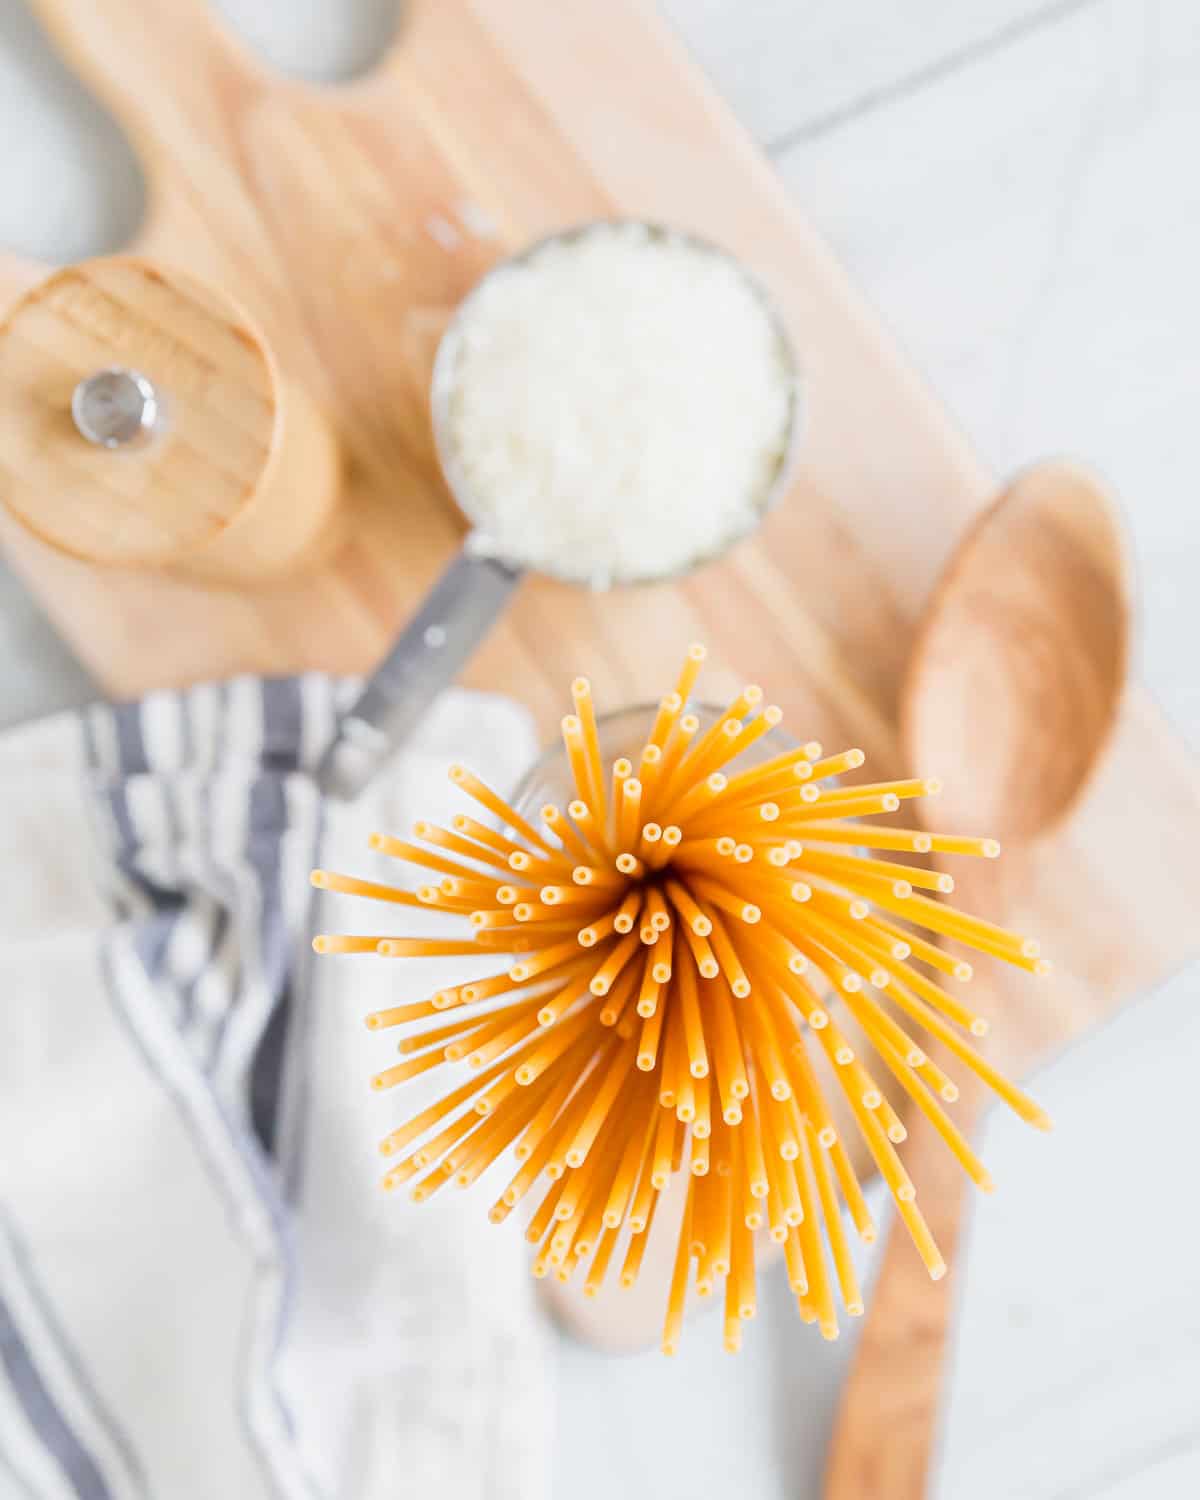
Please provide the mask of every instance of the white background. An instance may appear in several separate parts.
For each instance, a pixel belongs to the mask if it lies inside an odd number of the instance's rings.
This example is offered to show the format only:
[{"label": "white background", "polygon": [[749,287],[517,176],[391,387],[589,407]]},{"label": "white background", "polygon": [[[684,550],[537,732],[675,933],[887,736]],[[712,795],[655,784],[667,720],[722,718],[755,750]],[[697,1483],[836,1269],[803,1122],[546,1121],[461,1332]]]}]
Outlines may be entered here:
[{"label": "white background", "polygon": [[[1200,529],[1195,435],[1200,401],[1200,8],[1191,0],[844,0],[831,7],[786,0],[668,0],[670,18],[919,367],[998,473],[1055,450],[1084,456],[1114,480],[1127,508],[1141,571],[1143,674],[1193,746],[1200,740]],[[1200,1219],[1195,1182],[1196,1061],[1200,1054],[1200,970],[1142,1001],[1035,1081],[1060,1128],[1045,1141],[994,1117],[983,1146],[1003,1191],[980,1207],[974,1225],[936,1493],[945,1500],[1171,1500],[1200,1492]],[[828,1347],[795,1320],[785,1286],[773,1280],[740,1361],[721,1355],[713,1327],[695,1329],[680,1361],[605,1359],[562,1344],[556,1496],[814,1497],[849,1339]],[[19,0],[0,0],[0,245],[37,257],[66,260],[118,247],[138,220],[138,170],[116,130],[63,76]],[[393,20],[391,0],[220,0],[219,8],[281,69],[328,80],[366,68]],[[0,724],[84,698],[88,687],[13,581],[0,571]]]}]

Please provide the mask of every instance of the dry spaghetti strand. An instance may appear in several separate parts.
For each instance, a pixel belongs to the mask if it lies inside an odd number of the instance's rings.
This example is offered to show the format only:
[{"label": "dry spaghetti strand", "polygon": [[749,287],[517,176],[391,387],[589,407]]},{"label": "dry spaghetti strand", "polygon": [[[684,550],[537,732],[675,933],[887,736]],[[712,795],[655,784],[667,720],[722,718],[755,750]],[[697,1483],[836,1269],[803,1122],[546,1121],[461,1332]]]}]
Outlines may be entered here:
[{"label": "dry spaghetti strand", "polygon": [[[969,1044],[986,1023],[947,983],[971,978],[967,949],[1036,975],[1047,969],[1035,942],[942,901],[954,882],[911,856],[997,858],[996,841],[890,825],[903,801],[936,792],[936,781],[856,782],[862,751],[774,744],[780,715],[752,685],[715,713],[696,708],[694,694],[705,652],[693,646],[644,737],[605,764],[590,683],[577,678],[562,729],[570,801],[516,808],[462,765],[450,768],[451,781],[484,811],[414,825],[414,842],[378,832],[370,848],[408,867],[404,884],[321,870],[312,875],[316,887],[373,905],[359,932],[318,934],[313,947],[356,963],[372,955],[437,966],[366,1019],[401,1054],[371,1079],[382,1092],[422,1075],[454,1085],[384,1137],[385,1183],[423,1202],[452,1183],[470,1185],[505,1158],[514,1164],[488,1215],[497,1223],[525,1204],[535,1274],[583,1278],[585,1295],[597,1296],[617,1263],[622,1287],[637,1281],[652,1228],[674,1239],[674,1268],[662,1344],[678,1349],[689,1285],[700,1298],[722,1294],[724,1346],[735,1351],[756,1308],[754,1232],[781,1243],[800,1316],[835,1337],[839,1302],[852,1316],[862,1309],[846,1228],[870,1241],[876,1230],[828,1100],[832,1078],[932,1276],[945,1269],[898,1151],[906,1131],[879,1079],[909,1095],[974,1182],[990,1188],[988,1171],[944,1108],[958,1089],[924,1049],[932,1035],[1030,1124],[1047,1126],[1045,1113]],[[472,1071],[466,1080],[440,1072],[455,1063]]]}]

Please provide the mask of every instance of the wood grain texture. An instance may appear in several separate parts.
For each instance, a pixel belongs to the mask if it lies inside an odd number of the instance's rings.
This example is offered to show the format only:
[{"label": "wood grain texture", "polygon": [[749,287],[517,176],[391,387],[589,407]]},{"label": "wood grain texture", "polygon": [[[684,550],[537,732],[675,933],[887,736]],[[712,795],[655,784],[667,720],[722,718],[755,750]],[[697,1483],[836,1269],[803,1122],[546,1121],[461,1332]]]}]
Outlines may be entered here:
[{"label": "wood grain texture", "polygon": [[[227,583],[255,584],[296,573],[332,555],[341,541],[340,463],[332,431],[303,390],[281,373],[256,331],[226,296],[184,274],[132,257],[112,257],[58,270],[28,291],[0,322],[0,488],[3,502],[26,529],[57,551],[101,567],[161,569]],[[131,368],[150,380],[167,407],[162,430],[146,446],[117,451],[91,445],[76,430],[71,414],[72,393],[84,378],[110,367]]]},{"label": "wood grain texture", "polygon": [[[825,1500],[921,1500],[928,1494],[946,1395],[946,1376],[959,1286],[963,1235],[974,1186],[933,1125],[917,1108],[903,1114],[909,1134],[901,1152],[906,1170],[916,1185],[920,1209],[949,1269],[941,1280],[933,1281],[899,1221],[893,1217],[834,1424],[822,1493]],[[1091,1021],[1087,1011],[1046,1003],[1049,981],[1036,982],[1002,964],[971,953],[976,973],[970,987],[971,1007],[994,1022],[993,1032],[979,1048],[992,1063],[1008,1074],[1024,1072],[1030,1061],[1066,1044]],[[1030,874],[1031,852],[1014,848],[995,863],[934,859],[957,879],[956,904],[999,923],[1036,931],[1038,918],[1024,894]],[[944,1046],[935,1042],[925,1050],[956,1081],[960,1096],[948,1113],[970,1139],[995,1097],[975,1075],[962,1067]]]},{"label": "wood grain texture", "polygon": [[[772,291],[801,353],[807,389],[806,427],[797,482],[757,539],[683,584],[596,596],[533,579],[468,673],[467,682],[519,697],[550,736],[572,675],[587,671],[603,707],[656,697],[692,638],[713,647],[712,694],[751,674],[762,680],[798,734],[866,748],[874,775],[897,773],[896,695],[917,619],[951,547],[993,491],[993,480],[892,345],[753,145],[651,11],[632,0],[549,6],[537,0],[414,0],[386,68],[356,86],[325,92],[268,78],[223,36],[199,0],[170,0],[148,9],[129,0],[38,0],[49,29],[130,134],[150,180],[150,208],[137,251],[198,275],[245,306],[285,369],[329,411],[346,454],[351,537],[336,560],[304,582],[234,593],[136,573],[100,574],[3,527],[11,557],[81,655],[117,695],[242,671],[364,670],[374,663],[453,550],[462,530],[434,470],[425,392],[432,350],[453,306],[497,255],[537,234],[594,215],[618,212],[664,219],[709,237],[741,257]],[[1023,899],[1058,966],[1051,1003],[1074,1030],[1097,1021],[1195,952],[1200,786],[1193,763],[1141,694],[1129,700],[1114,753],[1074,824],[1029,861]],[[1134,886],[1113,877],[1115,852],[1125,868],[1151,872]]]},{"label": "wood grain texture", "polygon": [[0,249],[0,312],[44,275],[44,268]]},{"label": "wood grain texture", "polygon": [[[918,1186],[921,1211],[949,1267],[945,1277],[934,1283],[911,1245],[898,1221],[891,1224],[881,1269],[874,1282],[852,1364],[842,1391],[827,1461],[823,1493],[825,1500],[920,1500],[928,1494],[945,1391],[946,1358],[961,1277],[958,1273],[962,1236],[972,1185],[930,1122],[915,1110],[907,1121],[909,1134],[903,1150],[905,1168]],[[973,1076],[955,1074],[961,1092],[953,1111],[955,1123],[970,1137],[988,1104],[988,1089]],[[928,1054],[942,1066],[952,1061],[943,1049],[931,1047]]]},{"label": "wood grain texture", "polygon": [[[374,661],[450,551],[461,528],[434,473],[424,394],[430,356],[450,308],[502,249],[563,223],[610,211],[648,212],[707,233],[741,255],[773,288],[803,351],[812,390],[805,461],[797,489],[762,541],[685,586],[596,598],[535,581],[476,665],[472,680],[521,692],[548,726],[559,685],[584,664],[609,703],[652,695],[690,637],[713,634],[705,602],[725,590],[744,604],[745,631],[719,641],[726,664],[777,655],[792,711],[849,725],[885,751],[906,625],[937,560],[903,553],[868,520],[878,503],[915,507],[925,496],[938,535],[950,536],[955,507],[979,502],[987,484],[927,396],[880,342],[833,263],[799,220],[754,149],[684,65],[663,26],[636,7],[414,4],[387,69],[355,88],[323,92],[267,79],[221,36],[202,6],[177,0],[148,17],[124,0],[99,17],[77,0],[45,0],[48,27],[121,121],[140,153],[153,191],[139,251],[198,274],[245,306],[284,368],[330,409],[349,456],[354,538],[336,564],[303,588],[222,601],[134,576],[122,580],[120,612],[107,584],[18,544],[15,558],[89,662],[118,693],[245,668],[273,671],[304,665],[359,671]],[[897,435],[891,455],[858,441],[859,419],[836,389],[859,389]],[[180,628],[168,639],[131,652],[128,624],[168,605]],[[467,231],[466,202],[498,227],[494,241]],[[166,80],[183,55],[198,61],[175,86]],[[430,227],[456,228],[458,243],[448,250]],[[828,588],[831,554],[845,584]],[[843,609],[851,592],[870,606]]]},{"label": "wood grain texture", "polygon": [[1099,480],[1078,464],[1050,460],[1033,465],[1013,479],[994,504],[972,525],[938,583],[911,655],[901,713],[901,737],[910,767],[937,762],[945,788],[929,815],[961,832],[1013,842],[1043,836],[1067,818],[1108,745],[1128,683],[1134,601],[1129,545],[1115,504]]},{"label": "wood grain texture", "polygon": [[[970,530],[939,584],[913,651],[902,706],[902,740],[911,766],[940,751],[950,787],[939,810],[950,827],[1000,837],[1005,852],[999,861],[933,860],[957,880],[957,905],[1032,934],[1037,914],[1023,911],[1026,867],[1038,841],[1064,825],[1106,752],[1127,686],[1132,609],[1129,552],[1112,501],[1098,482],[1077,466],[1047,461],[1019,476]],[[930,1278],[894,1218],[833,1432],[825,1490],[826,1500],[921,1500],[927,1491],[946,1383],[955,1285]],[[1044,987],[997,961],[970,955],[979,974],[970,991],[973,1010],[1001,1022],[982,1050],[1006,1074],[1020,1072],[1031,1060],[1071,1041],[1081,1018],[1044,1002]],[[918,1201],[946,1264],[955,1267],[970,1181],[923,1112],[910,1106],[904,1165],[917,1186]],[[939,1046],[936,1058],[961,1089],[953,1115],[959,1129],[971,1134],[989,1102],[986,1087]]]}]

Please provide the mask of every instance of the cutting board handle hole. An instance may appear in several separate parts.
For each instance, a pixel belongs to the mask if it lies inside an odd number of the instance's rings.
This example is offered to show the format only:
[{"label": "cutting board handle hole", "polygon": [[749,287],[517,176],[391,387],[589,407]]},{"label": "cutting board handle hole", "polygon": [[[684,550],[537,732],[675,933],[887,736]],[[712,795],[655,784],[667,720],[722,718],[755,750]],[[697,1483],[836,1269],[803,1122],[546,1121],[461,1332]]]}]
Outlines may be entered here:
[{"label": "cutting board handle hole", "polygon": [[374,71],[389,50],[401,23],[404,0],[293,0],[289,5],[247,6],[244,0],[208,0],[226,28],[267,68],[282,75],[310,82],[331,85],[348,83]]}]

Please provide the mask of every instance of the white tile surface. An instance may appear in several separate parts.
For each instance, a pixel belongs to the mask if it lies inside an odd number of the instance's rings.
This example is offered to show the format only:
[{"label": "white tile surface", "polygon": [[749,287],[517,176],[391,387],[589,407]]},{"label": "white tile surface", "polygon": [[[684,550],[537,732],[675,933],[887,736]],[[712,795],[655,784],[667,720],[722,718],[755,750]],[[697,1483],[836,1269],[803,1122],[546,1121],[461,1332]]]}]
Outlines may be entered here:
[{"label": "white tile surface", "polygon": [[0,730],[41,716],[56,709],[83,705],[96,696],[92,683],[65,646],[52,635],[38,607],[20,582],[0,563],[0,662],[3,671],[0,680]]},{"label": "white tile surface", "polygon": [[1200,1284],[1196,1246],[1200,1221],[1188,1163],[1195,1059],[1200,1051],[1199,977],[1193,970],[1135,1006],[1042,1073],[1032,1086],[1057,1122],[1053,1135],[1033,1143],[1013,1120],[994,1111],[981,1146],[1001,1185],[995,1197],[979,1202],[971,1236],[937,1497],[945,1500],[968,1494],[975,1500],[1106,1500],[1111,1495],[1142,1495],[1136,1480],[1175,1485],[1153,1493],[1200,1495]]},{"label": "white tile surface", "polygon": [[[1099,0],[781,156],[781,173],[998,474],[1051,451],[1083,455],[1114,481],[1125,503],[1142,578],[1144,675],[1193,744],[1200,741],[1200,687],[1190,644],[1200,638],[1200,530],[1185,453],[1197,392],[1196,361],[1200,332],[1200,195],[1193,163],[1200,134],[1200,11],[1188,1]],[[1200,1325],[1195,1314],[1200,1208],[1187,1190],[1191,1062],[1200,1052],[1200,972],[1192,970],[1063,1059],[1036,1083],[1060,1129],[1040,1143],[997,1114],[984,1144],[1002,1190],[976,1213],[939,1482],[940,1500],[1083,1500],[1200,1493]]]},{"label": "white tile surface", "polygon": [[785,152],[779,163],[784,178],[864,286],[885,320],[1000,474],[1049,452],[1069,451],[1088,459],[1114,482],[1126,505],[1142,569],[1145,671],[1158,696],[1195,743],[1200,737],[1200,675],[1189,669],[1185,643],[1200,634],[1200,594],[1193,585],[1200,558],[1200,530],[1188,457],[1197,395],[1196,360],[1200,337],[1200,179],[1194,166],[1200,131],[1200,9],[1188,0],[1100,0],[1021,42],[1003,47],[883,110],[867,113],[828,136]]},{"label": "white tile surface", "polygon": [[954,67],[960,59],[1010,34],[1021,34],[1078,5],[1082,0],[912,0],[890,5],[884,0],[842,0],[832,5],[801,4],[794,0],[662,0],[662,9],[738,115],[764,145],[773,146],[786,137],[828,131],[847,111],[884,105],[893,96],[920,86],[922,78]]},{"label": "white tile surface", "polygon": [[[1200,8],[1191,0],[977,0],[969,7],[946,0],[852,0],[826,8],[771,0],[665,0],[672,19],[759,139],[796,141],[779,159],[786,180],[998,472],[1054,449],[1087,456],[1115,480],[1126,500],[1143,574],[1145,672],[1177,721],[1200,741],[1200,683],[1191,644],[1200,638],[1200,535],[1189,439],[1196,425],[1200,242]],[[951,1406],[935,1493],[943,1500],[1175,1500],[1200,1492],[1200,1217],[1187,1142],[1195,1136],[1193,1060],[1200,1055],[1200,972],[1189,972],[1046,1071],[1035,1085],[1061,1123],[1045,1141],[995,1116],[985,1146],[1001,1190],[974,1219]],[[772,1277],[740,1361],[721,1354],[714,1326],[695,1328],[681,1360],[603,1358],[562,1345],[556,1494],[590,1500],[622,1493],[707,1500],[732,1493],[763,1500],[816,1496],[830,1417],[851,1346],[826,1346],[793,1318],[785,1286]],[[139,212],[138,179],[122,143],[39,50],[21,0],[0,2],[0,245],[67,259],[118,243]],[[287,71],[328,78],[358,71],[391,24],[390,0],[219,0],[245,36]],[[77,698],[84,689],[10,585],[0,583],[0,721]]]}]

